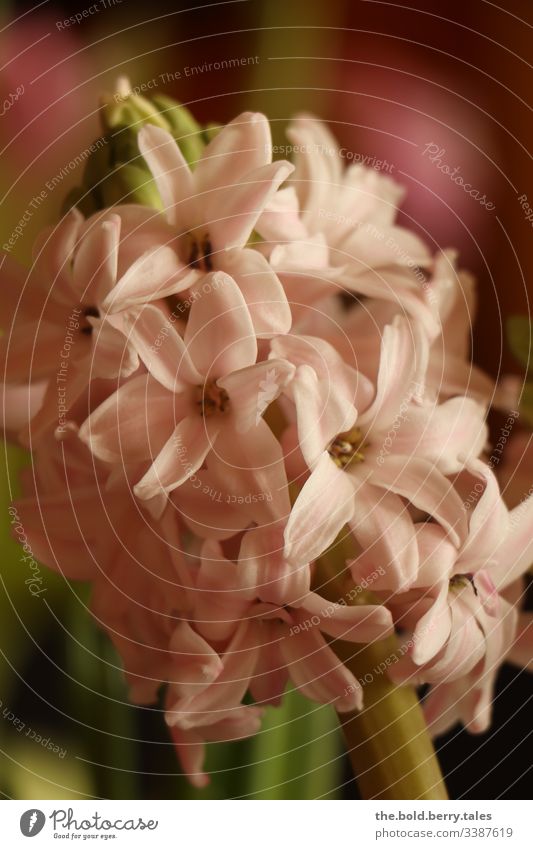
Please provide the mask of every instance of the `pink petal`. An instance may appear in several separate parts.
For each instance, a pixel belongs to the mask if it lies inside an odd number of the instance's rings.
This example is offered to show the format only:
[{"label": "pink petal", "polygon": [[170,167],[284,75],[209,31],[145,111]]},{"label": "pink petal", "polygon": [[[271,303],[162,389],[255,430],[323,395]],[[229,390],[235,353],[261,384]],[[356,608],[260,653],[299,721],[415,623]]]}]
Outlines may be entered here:
[{"label": "pink petal", "polygon": [[293,376],[294,372],[294,365],[284,360],[268,360],[231,373],[217,381],[217,385],[224,388],[229,396],[236,428],[239,433],[244,432],[257,426],[263,414],[269,406],[281,393]]},{"label": "pink petal", "polygon": [[222,428],[218,437],[215,450],[210,454],[208,466],[224,484],[224,489],[259,526],[286,519],[290,512],[290,503],[282,450],[278,441],[264,420],[260,419],[254,428],[237,436],[233,428],[229,425]]},{"label": "pink petal", "polygon": [[390,455],[382,466],[376,467],[372,473],[372,483],[390,490],[406,498],[421,510],[427,513],[440,523],[448,533],[453,544],[458,547],[467,536],[466,513],[461,499],[451,483],[428,460]]},{"label": "pink petal", "polygon": [[412,639],[414,644],[411,655],[414,662],[418,665],[425,664],[438,653],[445,644],[450,634],[452,623],[452,617],[448,598],[449,588],[449,580],[444,580],[441,585],[432,605],[427,613],[421,617],[415,629]]},{"label": "pink petal", "polygon": [[[281,652],[287,664],[291,679],[296,687],[309,698],[323,704],[333,704],[338,712],[345,712],[362,708],[362,689],[360,684],[327,644],[318,630],[311,628],[286,636],[281,645]],[[305,622],[305,613],[301,612],[300,619]]]},{"label": "pink petal", "polygon": [[271,160],[271,143],[270,126],[265,116],[259,113],[245,112],[235,118],[220,131],[204,150],[195,168],[194,177],[197,191],[200,196],[221,188],[227,191],[227,187],[238,183],[251,171],[268,164]]},{"label": "pink petal", "polygon": [[299,606],[309,593],[310,585],[310,573],[308,565],[296,567],[284,558],[283,532],[280,526],[269,527],[265,526],[249,530],[243,537],[239,554],[240,569],[250,576],[249,581],[255,588],[255,594],[260,600],[283,608],[289,605]]},{"label": "pink petal", "polygon": [[129,377],[139,368],[139,359],[135,351],[128,341],[124,333],[112,326],[109,321],[95,319],[92,335],[92,355],[90,367],[90,380],[98,378],[109,379],[121,377]]},{"label": "pink petal", "polygon": [[301,451],[311,468],[320,454],[338,434],[350,429],[354,425],[357,408],[367,408],[373,391],[369,380],[346,364],[331,345],[318,337],[288,335],[272,340],[272,356],[281,356],[299,366],[291,388],[296,407]]},{"label": "pink petal", "polygon": [[292,321],[291,310],[283,286],[265,257],[256,250],[244,248],[227,251],[220,256],[219,267],[235,280],[241,291],[248,307],[256,335],[267,338],[274,335],[289,333]]},{"label": "pink petal", "polygon": [[68,492],[50,495],[39,493],[37,498],[29,498],[19,499],[15,504],[20,522],[20,528],[13,524],[19,540],[27,541],[31,548],[31,556],[72,580],[93,580],[101,567],[98,549],[98,541],[102,538],[105,519],[99,494],[94,486],[79,488],[71,488]]},{"label": "pink petal", "polygon": [[484,449],[487,443],[488,432],[484,409],[472,399],[465,397],[451,399],[436,405],[411,405],[406,415],[406,421],[395,430],[394,453],[407,455],[415,454],[432,462],[446,475],[457,473],[462,470],[469,458],[476,458]]},{"label": "pink petal", "polygon": [[180,621],[175,627],[169,643],[169,651],[173,653],[173,660],[175,664],[176,678],[171,681],[172,691],[180,697],[185,697],[189,698],[197,694],[211,683],[216,680],[222,671],[223,665],[219,656],[205,639],[193,630],[187,621]]},{"label": "pink petal", "polygon": [[72,305],[72,293],[71,283],[72,277],[71,260],[83,221],[83,215],[74,207],[56,226],[43,232],[35,244],[33,253],[34,265],[31,272],[45,279],[49,284],[49,291],[53,292],[53,299],[63,302],[69,309]]},{"label": "pink petal", "polygon": [[344,525],[351,519],[354,509],[354,489],[348,475],[337,467],[327,452],[324,452],[310,477],[301,490],[291,512],[285,533],[286,548],[285,553],[288,560],[299,565],[310,562],[322,554],[333,541]]},{"label": "pink petal", "polygon": [[5,384],[0,385],[0,393],[2,397],[1,414],[1,427],[7,439],[14,442],[18,431],[27,427],[29,421],[38,411],[43,402],[46,386],[45,382],[28,385],[13,386]]},{"label": "pink petal", "polygon": [[279,190],[265,208],[257,224],[256,228],[263,238],[270,242],[283,242],[287,240],[294,241],[305,239],[308,234],[305,226],[300,218],[298,198],[293,185]]},{"label": "pink petal", "polygon": [[106,221],[96,223],[89,229],[79,245],[73,264],[73,283],[79,296],[80,300],[91,305],[99,305],[114,286],[116,281],[121,221],[120,217],[112,214]]},{"label": "pink petal", "polygon": [[200,568],[197,573],[194,617],[197,630],[207,639],[213,641],[229,639],[237,627],[254,596],[253,588],[248,587],[245,582],[246,574],[241,566],[225,558],[219,544],[209,540],[202,545]]},{"label": "pink petal", "polygon": [[196,273],[191,273],[182,265],[173,249],[165,245],[150,248],[131,264],[113,288],[109,292],[102,305],[103,309],[109,313],[115,313],[135,305],[165,298],[169,295],[178,293],[187,289],[196,278]]},{"label": "pink petal", "polygon": [[220,197],[210,199],[210,212],[205,223],[208,227],[214,251],[231,248],[241,248],[246,244],[262,211],[279,187],[293,170],[293,166],[289,162],[279,161],[251,171],[236,185],[219,193]]},{"label": "pink petal", "polygon": [[281,703],[286,687],[288,676],[284,661],[281,653],[279,643],[272,638],[269,639],[269,635],[265,635],[260,650],[259,656],[253,677],[250,683],[250,692],[256,703],[261,704],[268,704],[277,706]]},{"label": "pink petal", "polygon": [[210,782],[210,778],[202,769],[205,758],[205,745],[201,736],[193,731],[185,731],[173,726],[170,730],[171,736],[184,772],[192,785],[198,789],[202,789],[208,786]]},{"label": "pink petal", "polygon": [[351,403],[359,410],[364,410],[370,402],[374,391],[371,383],[368,378],[345,363],[342,358],[330,343],[324,339],[312,336],[291,334],[274,339],[271,344],[272,356],[280,357],[289,360],[297,366],[307,365],[313,368],[322,384],[326,385],[329,397],[338,393],[340,399],[337,403],[344,404]]},{"label": "pink petal", "polygon": [[72,423],[73,411],[76,407],[77,402],[83,397],[88,385],[88,377],[86,368],[78,370],[72,362],[66,381],[62,386],[66,393],[66,410],[62,411],[64,418],[60,419],[58,415],[58,399],[57,386],[53,381],[49,382],[40,407],[35,416],[30,420],[28,430],[24,429],[19,435],[19,440],[23,446],[33,450],[44,437],[53,433],[60,438],[68,431]]},{"label": "pink petal", "polygon": [[381,351],[375,398],[372,404],[360,418],[361,425],[370,425],[382,432],[387,431],[396,418],[406,413],[410,401],[422,392],[422,380],[427,365],[428,349],[427,340],[417,324],[410,322],[398,315],[393,321],[383,329]]},{"label": "pink petal", "polygon": [[357,412],[352,403],[335,391],[334,385],[328,386],[320,382],[315,371],[309,366],[303,365],[298,367],[291,388],[296,408],[300,449],[309,467],[313,468],[321,454],[338,434],[349,430],[355,423]]},{"label": "pink petal", "polygon": [[[399,497],[392,492],[384,491],[370,482],[354,478],[353,511],[349,524],[354,536],[363,547],[365,556],[377,567],[384,569],[387,574],[387,586],[397,591],[407,589],[416,578],[418,566],[418,551],[414,526],[407,509]],[[358,561],[354,561],[354,579],[356,579]]]},{"label": "pink petal", "polygon": [[432,523],[421,523],[416,525],[416,530],[420,561],[416,580],[412,586],[417,587],[431,587],[449,579],[457,569],[454,568],[458,557],[457,548],[450,542],[445,531],[439,525]]},{"label": "pink petal", "polygon": [[196,226],[194,188],[193,177],[189,167],[181,152],[177,143],[167,131],[153,125],[147,124],[140,129],[138,137],[139,150],[146,161],[154,177],[165,210],[169,221],[177,227],[180,232],[186,232]]},{"label": "pink petal", "polygon": [[195,290],[198,296],[192,305],[185,333],[185,343],[192,361],[199,372],[211,380],[219,377],[223,377],[231,372],[254,364],[257,356],[257,343],[253,326],[246,303],[235,281],[223,272],[215,272],[205,277],[202,287]]},{"label": "pink petal", "polygon": [[299,197],[304,223],[320,228],[319,211],[327,205],[326,201],[342,180],[342,166],[338,151],[338,145],[335,139],[324,124],[311,116],[301,115],[291,122],[286,133],[290,141],[297,146],[298,152],[293,182]]},{"label": "pink petal", "polygon": [[203,386],[203,378],[193,365],[185,344],[165,312],[155,305],[148,304],[141,308],[124,313],[121,318],[128,340],[137,353],[152,376],[168,390],[175,393],[187,390],[192,386]]},{"label": "pink petal", "polygon": [[177,712],[177,720],[182,727],[192,727],[205,723],[207,719],[211,725],[218,720],[217,713],[224,719],[224,712],[240,702],[248,688],[257,660],[259,651],[251,629],[251,623],[244,621],[239,626],[227,648],[222,656],[223,670],[214,682],[195,697],[175,706],[174,711],[182,711],[181,717]]},{"label": "pink petal", "polygon": [[497,564],[490,569],[491,576],[499,592],[526,572],[533,562],[533,494],[529,496],[510,512],[509,531],[506,537],[501,543],[495,555]]},{"label": "pink petal", "polygon": [[219,425],[205,420],[199,415],[186,417],[178,424],[170,438],[162,448],[147,472],[134,487],[135,495],[142,500],[153,498],[160,490],[171,492],[198,471],[215,442],[218,432]]},{"label": "pink petal", "polygon": [[417,235],[404,228],[379,225],[373,222],[356,227],[342,244],[342,261],[346,263],[345,254],[349,255],[350,263],[356,274],[359,270],[364,272],[371,267],[380,267],[392,265],[404,265],[410,268],[423,268],[429,266],[432,261],[431,255],[427,247]]},{"label": "pink petal", "polygon": [[[502,541],[506,540],[510,527],[510,515],[504,503],[496,476],[488,465],[479,460],[471,460],[467,465],[468,470],[474,477],[483,479],[484,485],[483,492],[471,510],[470,517],[468,538],[461,551],[461,562],[479,563],[484,566],[495,558]],[[471,486],[474,496],[478,494],[477,482]]]},{"label": "pink petal", "polygon": [[390,611],[382,605],[357,605],[337,604],[326,600],[314,592],[310,592],[303,600],[302,605],[303,610],[310,615],[311,619],[317,617],[321,620],[316,626],[321,631],[336,639],[359,643],[367,643],[386,638],[393,632],[393,623]]},{"label": "pink petal", "polygon": [[175,397],[148,375],[141,375],[129,381],[101,404],[82,425],[79,432],[80,439],[87,445],[95,456],[107,462],[132,462],[149,459],[160,450],[168,432],[175,419]]},{"label": "pink petal", "polygon": [[246,500],[253,498],[244,487],[239,496],[229,491],[224,479],[213,473],[210,469],[203,469],[181,485],[172,495],[172,501],[181,520],[201,539],[225,540],[232,537],[249,526],[253,520],[252,514],[247,508]]},{"label": "pink petal", "polygon": [[428,683],[457,679],[471,671],[486,653],[486,639],[477,622],[473,616],[464,616],[461,606],[455,603],[450,605],[451,623],[450,635],[442,652],[424,669],[424,677]]},{"label": "pink petal", "polygon": [[370,269],[355,276],[348,263],[338,277],[338,282],[349,291],[372,298],[383,299],[392,303],[403,318],[414,318],[427,335],[430,340],[436,339],[441,334],[441,327],[437,309],[435,305],[429,297],[425,288],[418,291],[413,289],[413,276],[410,269],[393,266],[380,269]]},{"label": "pink petal", "polygon": [[[49,379],[50,375],[56,373],[60,367],[61,358],[60,353],[62,349],[66,330],[61,331],[57,326],[46,321],[40,321],[37,325],[33,323],[16,323],[11,332],[4,334],[0,340],[0,366],[4,380],[10,383],[33,383],[43,379]],[[87,351],[89,347],[87,340],[82,338],[77,339],[82,350]]]}]

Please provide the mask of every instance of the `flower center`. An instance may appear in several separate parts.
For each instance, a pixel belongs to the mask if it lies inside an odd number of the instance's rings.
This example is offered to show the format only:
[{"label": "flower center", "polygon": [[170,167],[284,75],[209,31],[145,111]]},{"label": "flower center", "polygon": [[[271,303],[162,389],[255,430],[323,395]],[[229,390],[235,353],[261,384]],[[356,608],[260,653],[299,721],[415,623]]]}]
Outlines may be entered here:
[{"label": "flower center", "polygon": [[93,325],[88,321],[88,317],[99,318],[100,314],[98,308],[94,306],[86,306],[82,311],[82,315],[80,319],[80,332],[85,335],[91,335],[93,330]]},{"label": "flower center", "polygon": [[478,595],[478,591],[475,585],[474,580],[474,575],[470,573],[466,573],[464,574],[459,574],[455,575],[450,578],[449,583],[450,590],[460,591],[462,589],[470,585],[474,591],[475,595]]},{"label": "flower center", "polygon": [[212,248],[208,234],[206,234],[200,239],[189,233],[190,244],[188,258],[188,264],[193,268],[207,272],[213,271],[212,252]]},{"label": "flower center", "polygon": [[327,450],[330,456],[339,468],[345,468],[353,462],[358,463],[364,461],[363,449],[366,445],[363,440],[363,434],[359,428],[354,428],[346,433],[338,435],[331,443]]},{"label": "flower center", "polygon": [[196,404],[199,408],[201,414],[204,418],[212,416],[218,413],[225,413],[228,408],[230,401],[228,394],[225,390],[217,385],[215,381],[197,388],[197,397]]}]

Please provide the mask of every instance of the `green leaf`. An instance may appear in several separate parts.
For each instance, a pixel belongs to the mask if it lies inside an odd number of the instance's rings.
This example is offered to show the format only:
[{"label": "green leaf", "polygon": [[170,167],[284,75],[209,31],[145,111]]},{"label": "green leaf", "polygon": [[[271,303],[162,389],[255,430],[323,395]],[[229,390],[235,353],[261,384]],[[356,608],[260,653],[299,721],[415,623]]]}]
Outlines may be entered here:
[{"label": "green leaf", "polygon": [[510,349],[517,361],[529,371],[533,370],[533,364],[531,356],[531,327],[529,319],[525,316],[516,315],[508,317],[506,324],[506,330],[508,342]]},{"label": "green leaf", "polygon": [[533,427],[533,383],[527,383],[524,387],[520,401],[520,412],[522,416],[531,427]]},{"label": "green leaf", "polygon": [[333,708],[313,703],[294,689],[285,694],[280,708],[267,708],[261,731],[251,742],[249,757],[249,772],[246,783],[246,795],[255,799],[315,799],[324,797],[335,798],[332,794],[341,782],[343,766],[341,738],[337,716]]}]

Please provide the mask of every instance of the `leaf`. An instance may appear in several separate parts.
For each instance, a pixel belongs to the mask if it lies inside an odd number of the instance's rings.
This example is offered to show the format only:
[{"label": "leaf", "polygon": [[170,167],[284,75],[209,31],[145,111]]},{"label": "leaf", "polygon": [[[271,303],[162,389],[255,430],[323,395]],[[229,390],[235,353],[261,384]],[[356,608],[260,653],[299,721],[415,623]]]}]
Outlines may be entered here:
[{"label": "leaf", "polygon": [[523,417],[530,426],[533,427],[533,383],[527,383],[524,387],[520,401],[520,411]]},{"label": "leaf", "polygon": [[267,709],[261,730],[252,740],[246,787],[246,796],[255,799],[302,799],[335,798],[335,789],[341,784],[343,767],[342,745],[337,716],[332,706],[321,706],[309,700],[294,689],[285,693],[281,707]]},{"label": "leaf", "polygon": [[506,333],[509,346],[512,353],[516,360],[529,371],[533,371],[533,364],[531,354],[531,326],[528,316],[515,315],[507,318],[506,325]]}]

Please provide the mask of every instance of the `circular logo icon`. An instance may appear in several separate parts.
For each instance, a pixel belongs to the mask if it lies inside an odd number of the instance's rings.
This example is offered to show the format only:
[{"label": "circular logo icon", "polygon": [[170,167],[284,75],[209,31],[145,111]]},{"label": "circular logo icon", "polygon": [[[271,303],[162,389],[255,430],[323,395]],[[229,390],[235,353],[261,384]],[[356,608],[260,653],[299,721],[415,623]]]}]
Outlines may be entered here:
[{"label": "circular logo icon", "polygon": [[41,831],[45,824],[46,820],[45,814],[40,809],[30,809],[23,813],[20,819],[20,829],[23,835],[28,837],[32,837],[36,835]]}]

